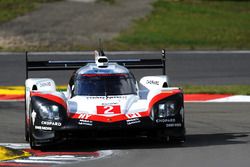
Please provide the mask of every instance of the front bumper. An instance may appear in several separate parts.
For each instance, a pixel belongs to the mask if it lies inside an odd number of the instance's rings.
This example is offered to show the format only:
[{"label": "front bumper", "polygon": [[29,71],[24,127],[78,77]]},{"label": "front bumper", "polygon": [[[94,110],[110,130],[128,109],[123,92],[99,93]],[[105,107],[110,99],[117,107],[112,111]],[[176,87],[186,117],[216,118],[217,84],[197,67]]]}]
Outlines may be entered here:
[{"label": "front bumper", "polygon": [[[141,136],[156,135],[160,133],[165,133],[163,134],[176,137],[180,137],[185,136],[185,127],[183,119],[180,117],[172,117],[161,119],[151,120],[151,117],[141,117],[139,118],[134,118],[117,122],[107,123],[95,121],[76,119],[70,119],[61,124],[57,123],[50,123],[43,121],[43,124],[36,125],[37,128],[33,131],[33,136],[37,142],[42,144],[50,142],[54,142],[71,139],[90,139],[110,137],[136,137]],[[47,126],[48,124],[51,125],[53,124],[55,126]],[[46,127],[44,124],[47,124]]]}]

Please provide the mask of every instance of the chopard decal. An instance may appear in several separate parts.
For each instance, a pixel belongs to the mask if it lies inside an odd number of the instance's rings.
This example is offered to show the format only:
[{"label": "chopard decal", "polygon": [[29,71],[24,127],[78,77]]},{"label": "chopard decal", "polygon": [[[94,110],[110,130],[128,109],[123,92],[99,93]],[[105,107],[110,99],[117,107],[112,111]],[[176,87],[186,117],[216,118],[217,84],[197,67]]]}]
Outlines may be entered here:
[{"label": "chopard decal", "polygon": [[147,84],[159,85],[159,81],[149,80],[147,80],[146,83]]},{"label": "chopard decal", "polygon": [[62,126],[62,123],[60,122],[44,121],[41,121],[42,126],[43,125],[54,126]]},{"label": "chopard decal", "polygon": [[173,118],[174,119],[156,119],[156,123],[173,123],[177,121]]}]

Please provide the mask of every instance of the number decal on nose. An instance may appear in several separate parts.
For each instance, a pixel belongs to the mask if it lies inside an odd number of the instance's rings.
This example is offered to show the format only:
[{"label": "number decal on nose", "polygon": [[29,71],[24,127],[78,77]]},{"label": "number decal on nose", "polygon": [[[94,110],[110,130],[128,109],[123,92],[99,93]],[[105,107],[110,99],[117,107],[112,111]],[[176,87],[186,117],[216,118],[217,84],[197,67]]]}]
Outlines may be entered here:
[{"label": "number decal on nose", "polygon": [[121,110],[119,105],[115,105],[113,106],[97,106],[97,114],[105,114],[105,115],[120,114],[121,112]]}]

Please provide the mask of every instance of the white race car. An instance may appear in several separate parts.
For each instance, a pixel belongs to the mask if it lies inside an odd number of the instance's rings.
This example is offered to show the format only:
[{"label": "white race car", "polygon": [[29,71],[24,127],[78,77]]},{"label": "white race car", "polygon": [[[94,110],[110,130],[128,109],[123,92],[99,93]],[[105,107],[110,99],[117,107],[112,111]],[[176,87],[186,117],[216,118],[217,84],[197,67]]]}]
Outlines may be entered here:
[{"label": "white race car", "polygon": [[[40,149],[45,146],[69,139],[76,138],[85,139],[107,137],[148,136],[179,141],[185,141],[184,109],[183,94],[181,88],[169,87],[167,75],[151,76],[144,76],[138,83],[128,68],[162,68],[165,72],[165,57],[162,59],[152,59],[148,60],[140,59],[110,60],[101,52],[95,51],[95,60],[75,61],[26,61],[27,67],[27,71],[43,70],[68,69],[78,68],[71,77],[68,85],[67,92],[56,91],[56,86],[53,80],[48,78],[27,78],[25,83],[26,91],[25,134],[26,140],[30,142],[31,149]],[[79,64],[83,66],[78,69]]]}]

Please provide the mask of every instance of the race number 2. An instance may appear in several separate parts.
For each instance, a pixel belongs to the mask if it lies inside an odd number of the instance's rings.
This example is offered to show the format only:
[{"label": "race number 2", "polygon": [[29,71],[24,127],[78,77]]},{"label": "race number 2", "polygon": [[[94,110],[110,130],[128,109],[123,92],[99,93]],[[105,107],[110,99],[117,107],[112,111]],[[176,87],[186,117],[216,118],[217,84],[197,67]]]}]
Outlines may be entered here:
[{"label": "race number 2", "polygon": [[97,106],[97,114],[103,114],[107,115],[116,114],[120,114],[121,112],[120,106],[119,105],[116,105],[112,106]]}]

